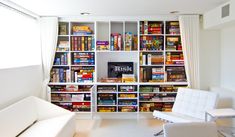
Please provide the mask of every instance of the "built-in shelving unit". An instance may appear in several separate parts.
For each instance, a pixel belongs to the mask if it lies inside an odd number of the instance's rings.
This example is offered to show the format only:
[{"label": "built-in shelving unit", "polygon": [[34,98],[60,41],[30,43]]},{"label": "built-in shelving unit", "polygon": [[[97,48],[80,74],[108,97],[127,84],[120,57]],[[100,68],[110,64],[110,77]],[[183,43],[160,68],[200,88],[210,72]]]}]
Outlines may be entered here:
[{"label": "built-in shelving unit", "polygon": [[[63,21],[59,22],[59,30],[57,47],[55,55],[54,64],[51,71],[51,79],[49,85],[51,88],[51,102],[72,111],[80,113],[112,114],[116,113],[129,114],[146,114],[152,112],[153,110],[170,111],[172,107],[179,87],[187,87],[187,82],[184,65],[184,58],[182,49],[179,25],[179,21],[169,21],[171,20],[157,21],[96,21],[92,22],[80,21]],[[133,63],[132,74],[119,76],[116,78],[111,77],[108,66],[110,62],[129,63]]]}]

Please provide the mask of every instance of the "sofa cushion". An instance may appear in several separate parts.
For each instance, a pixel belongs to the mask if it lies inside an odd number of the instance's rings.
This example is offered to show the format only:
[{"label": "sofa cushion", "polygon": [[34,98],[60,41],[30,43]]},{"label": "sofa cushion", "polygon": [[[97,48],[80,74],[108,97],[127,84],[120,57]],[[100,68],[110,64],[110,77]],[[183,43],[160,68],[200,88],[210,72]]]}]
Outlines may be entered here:
[{"label": "sofa cushion", "polygon": [[[74,119],[74,114],[72,113],[73,114],[69,114],[53,118],[45,120],[39,121],[37,122],[28,129],[22,133],[19,137],[73,137],[73,135],[74,131],[73,132],[67,131],[67,130],[75,130],[73,124],[75,120]],[[65,129],[63,128],[66,128],[66,130]]]},{"label": "sofa cushion", "polygon": [[37,120],[37,114],[34,100],[31,98],[26,98],[22,100],[0,111],[0,137],[13,137],[19,134],[20,133],[35,121]]},{"label": "sofa cushion", "polygon": [[181,123],[188,122],[200,122],[204,120],[192,117],[185,115],[179,114],[181,113],[171,112],[164,112],[156,111],[156,109],[153,113],[153,116],[158,118],[161,119],[176,123],[183,122]]}]

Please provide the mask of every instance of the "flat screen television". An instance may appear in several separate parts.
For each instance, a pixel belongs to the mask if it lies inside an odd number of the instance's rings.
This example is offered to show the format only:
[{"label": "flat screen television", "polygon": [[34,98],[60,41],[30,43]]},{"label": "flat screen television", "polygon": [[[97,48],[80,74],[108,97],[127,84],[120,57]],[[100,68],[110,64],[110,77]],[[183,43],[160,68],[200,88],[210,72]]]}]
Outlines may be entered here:
[{"label": "flat screen television", "polygon": [[122,74],[133,74],[134,70],[134,63],[132,62],[108,62],[108,77],[111,78],[121,78],[122,76]]}]

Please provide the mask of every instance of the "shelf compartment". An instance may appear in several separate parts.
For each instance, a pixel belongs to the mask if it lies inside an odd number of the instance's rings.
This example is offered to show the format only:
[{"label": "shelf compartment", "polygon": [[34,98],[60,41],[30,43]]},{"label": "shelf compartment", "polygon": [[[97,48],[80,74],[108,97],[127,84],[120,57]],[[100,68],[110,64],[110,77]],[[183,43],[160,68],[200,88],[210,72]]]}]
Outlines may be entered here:
[{"label": "shelf compartment", "polygon": [[111,26],[110,42],[110,50],[113,51],[120,50],[124,50],[124,46],[123,48],[124,43],[122,42],[124,42],[123,38],[124,40],[123,35],[124,33],[123,32],[124,28],[123,30],[123,25],[124,25],[122,21],[118,22],[120,21],[113,21],[112,23],[111,21],[111,25],[110,28]]},{"label": "shelf compartment", "polygon": [[148,66],[157,65],[164,65],[164,56],[162,52],[155,52],[157,53],[151,52],[141,52],[140,55],[140,65]]},{"label": "shelf compartment", "polygon": [[116,93],[117,92],[117,88],[116,85],[97,85],[97,92],[100,93],[107,93],[105,92]]},{"label": "shelf compartment", "polygon": [[125,33],[124,42],[125,40],[124,46],[124,50],[127,51],[137,51],[138,49],[138,39],[137,35],[138,33],[137,28],[138,30],[137,24],[138,26],[137,22],[134,22],[128,21],[126,22],[125,23]]},{"label": "shelf compartment", "polygon": [[110,31],[110,23],[108,22],[104,22],[98,21],[96,27],[97,25],[97,32],[100,32],[98,33],[97,33],[96,48],[97,51],[103,51],[110,50],[110,43],[109,39],[110,35],[109,37]]},{"label": "shelf compartment", "polygon": [[117,97],[116,93],[98,93],[97,96],[97,105],[101,105],[105,106],[112,105],[116,105],[117,101]]},{"label": "shelf compartment", "polygon": [[55,102],[51,102],[54,104],[68,110],[75,112],[91,112],[91,103],[89,102],[73,102],[67,103]]},{"label": "shelf compartment", "polygon": [[137,91],[137,85],[118,85],[118,92],[126,93],[124,92],[128,93],[135,92]]},{"label": "shelf compartment", "polygon": [[170,82],[187,82],[185,70],[185,67],[179,66],[176,67],[168,66],[166,68],[166,73],[167,81]]},{"label": "shelf compartment", "polygon": [[154,51],[160,51],[164,50],[164,36],[140,36],[140,50],[143,51],[149,51],[147,50]]},{"label": "shelf compartment", "polygon": [[70,50],[69,41],[69,37],[67,36],[58,36],[58,39],[56,51],[69,51]]},{"label": "shelf compartment", "polygon": [[59,28],[58,35],[68,35],[69,33],[69,23],[67,22],[59,22]]},{"label": "shelf compartment", "polygon": [[179,21],[166,21],[166,34],[176,35],[180,35],[180,30]]},{"label": "shelf compartment", "polygon": [[136,99],[137,97],[137,93],[118,93],[118,99]]},{"label": "shelf compartment", "polygon": [[81,35],[79,36],[84,35],[90,35],[94,34],[94,22],[71,22],[71,35]]},{"label": "shelf compartment", "polygon": [[72,82],[85,83],[90,83],[94,82],[94,78],[95,68],[94,66],[81,66],[77,67],[71,67],[71,78]]},{"label": "shelf compartment", "polygon": [[70,72],[69,67],[67,67],[61,66],[63,67],[57,66],[53,66],[53,67],[50,73],[50,78],[51,76],[50,82],[59,82],[63,83],[70,82]]},{"label": "shelf compartment", "polygon": [[176,94],[170,94],[164,93],[166,94],[151,93],[139,93],[139,101],[142,102],[146,102],[144,101],[149,102],[149,101],[152,102],[174,102],[175,100]]},{"label": "shelf compartment", "polygon": [[164,74],[165,73],[164,70],[163,66],[157,67],[153,66],[143,67],[141,65],[140,69],[140,73],[139,78],[140,76],[140,82],[164,82],[165,79]]},{"label": "shelf compartment", "polygon": [[70,58],[68,53],[64,52],[59,52],[55,54],[54,63],[54,65],[59,65],[57,66],[62,65],[69,65],[70,64],[69,60]]},{"label": "shelf compartment", "polygon": [[162,21],[140,21],[140,34],[164,34],[164,22]]},{"label": "shelf compartment", "polygon": [[184,57],[182,52],[166,52],[166,65],[184,65]]},{"label": "shelf compartment", "polygon": [[180,36],[166,36],[166,50],[182,50],[182,47],[181,40]]},{"label": "shelf compartment", "polygon": [[97,108],[97,112],[106,112],[104,113],[113,112],[117,112],[117,107],[115,106],[98,106]]},{"label": "shelf compartment", "polygon": [[71,53],[72,65],[95,65],[95,53],[93,52],[81,52],[77,53]]},{"label": "shelf compartment", "polygon": [[91,95],[92,94],[88,93],[75,94],[71,93],[73,94],[69,93],[51,93],[51,102],[90,102],[91,100]]},{"label": "shelf compartment", "polygon": [[138,99],[120,99],[119,97],[118,104],[118,105],[127,106],[129,106],[138,105],[137,100]]},{"label": "shelf compartment", "polygon": [[137,112],[137,108],[139,107],[135,106],[118,106],[118,112]]},{"label": "shelf compartment", "polygon": [[139,112],[153,112],[155,110],[169,112],[171,111],[174,103],[170,102],[140,102],[139,107]]},{"label": "shelf compartment", "polygon": [[94,46],[95,48],[94,42],[94,38],[91,36],[71,36],[71,51],[94,51]]}]

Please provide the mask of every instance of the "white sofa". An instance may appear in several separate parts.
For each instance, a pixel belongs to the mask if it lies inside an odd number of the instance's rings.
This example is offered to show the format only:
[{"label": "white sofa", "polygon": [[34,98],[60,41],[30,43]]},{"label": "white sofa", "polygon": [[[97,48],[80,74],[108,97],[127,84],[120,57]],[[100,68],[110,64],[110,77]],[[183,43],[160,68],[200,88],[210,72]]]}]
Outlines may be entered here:
[{"label": "white sofa", "polygon": [[185,88],[179,88],[178,91],[175,102],[172,109],[172,112],[166,112],[154,111],[153,114],[154,117],[160,119],[164,120],[168,122],[178,123],[181,122],[200,122],[205,120],[205,114],[206,110],[214,109],[216,107],[218,95],[216,93],[200,90]]},{"label": "white sofa", "polygon": [[171,123],[165,124],[163,125],[164,137],[218,137],[218,134],[216,124],[212,122],[193,122],[191,123]]},{"label": "white sofa", "polygon": [[75,134],[75,114],[72,112],[66,110],[36,97],[30,96],[0,111],[0,137],[16,137],[14,136],[21,137],[73,137]]}]

